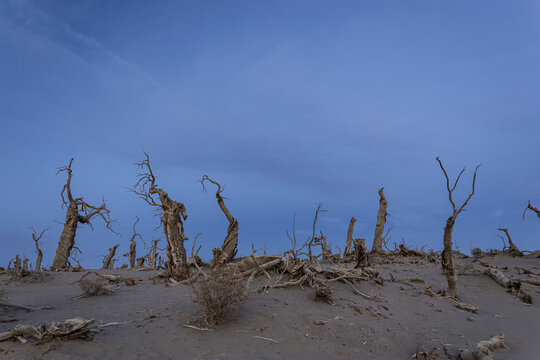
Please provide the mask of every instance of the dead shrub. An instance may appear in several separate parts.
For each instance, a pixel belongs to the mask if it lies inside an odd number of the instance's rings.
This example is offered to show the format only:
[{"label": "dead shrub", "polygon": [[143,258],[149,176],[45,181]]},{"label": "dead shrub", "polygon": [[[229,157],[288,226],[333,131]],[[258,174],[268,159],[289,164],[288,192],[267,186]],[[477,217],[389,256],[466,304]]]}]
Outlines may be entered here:
[{"label": "dead shrub", "polygon": [[202,326],[209,329],[215,329],[225,316],[247,299],[248,293],[246,288],[243,283],[243,279],[237,276],[235,273],[225,266],[215,266],[210,273],[200,280],[199,280],[191,287],[192,293],[191,300],[199,306],[200,313],[194,316],[194,320],[198,326]]},{"label": "dead shrub", "polygon": [[82,291],[81,297],[92,297],[102,295],[110,295],[114,292],[105,288],[105,283],[102,279],[96,278],[83,278],[78,281],[80,287]]}]

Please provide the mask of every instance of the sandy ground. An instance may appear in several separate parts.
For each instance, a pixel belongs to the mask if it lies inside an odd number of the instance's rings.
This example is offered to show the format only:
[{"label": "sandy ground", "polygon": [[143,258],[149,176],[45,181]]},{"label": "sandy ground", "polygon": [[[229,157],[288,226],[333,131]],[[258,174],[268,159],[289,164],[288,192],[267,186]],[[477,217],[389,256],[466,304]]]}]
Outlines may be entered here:
[{"label": "sandy ground", "polygon": [[[458,309],[448,301],[421,293],[427,285],[436,291],[446,287],[439,265],[413,258],[395,257],[395,263],[374,266],[385,280],[383,285],[360,282],[355,285],[361,292],[379,297],[382,302],[365,299],[354,294],[346,284],[332,283],[335,305],[314,300],[314,290],[295,286],[251,295],[240,307],[228,315],[215,332],[205,332],[182,327],[198,309],[191,300],[189,286],[165,287],[162,282],[155,283],[151,278],[158,273],[153,271],[106,270],[100,272],[138,279],[136,286],[112,285],[113,295],[74,299],[82,292],[76,282],[84,273],[60,273],[44,272],[40,280],[33,282],[27,279],[12,281],[7,274],[0,275],[0,290],[7,301],[32,307],[53,306],[51,310],[30,311],[0,307],[0,331],[6,331],[18,324],[39,325],[43,322],[59,321],[78,316],[96,321],[92,325],[93,341],[73,340],[40,345],[24,344],[11,340],[0,342],[0,359],[281,359],[410,359],[418,344],[425,350],[439,349],[439,358],[444,359],[443,345],[452,351],[472,347],[480,341],[503,332],[508,349],[495,353],[495,359],[531,360],[540,358],[540,287],[524,283],[522,287],[533,299],[533,305],[524,304],[487,276],[471,273],[483,267],[469,259],[457,259],[459,271],[466,273],[458,277],[460,301],[479,307],[479,312],[475,314]],[[533,256],[517,257],[499,256],[481,258],[484,262],[496,266],[509,276],[540,281],[540,259]],[[427,283],[391,281],[390,273],[397,281],[419,276]],[[98,327],[101,323],[133,321],[114,326]],[[527,269],[532,274],[518,274],[519,269]],[[327,321],[324,325],[313,324],[317,320]],[[263,285],[266,278],[260,277],[257,281]]]}]

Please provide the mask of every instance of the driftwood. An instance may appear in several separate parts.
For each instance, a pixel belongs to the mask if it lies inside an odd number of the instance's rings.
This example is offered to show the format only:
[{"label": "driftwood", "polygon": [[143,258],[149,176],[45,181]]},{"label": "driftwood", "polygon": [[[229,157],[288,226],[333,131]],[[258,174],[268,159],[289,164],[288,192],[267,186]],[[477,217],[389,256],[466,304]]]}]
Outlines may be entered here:
[{"label": "driftwood", "polygon": [[24,343],[28,341],[24,336],[41,343],[50,341],[54,339],[64,340],[71,339],[91,339],[87,326],[95,321],[93,319],[87,320],[80,317],[65,320],[63,324],[59,322],[44,323],[37,328],[32,325],[18,325],[12,330],[0,333],[0,341],[4,341],[9,339],[16,338]]},{"label": "driftwood", "polygon": [[472,183],[472,190],[467,198],[459,208],[457,208],[452,196],[461,176],[465,170],[465,168],[462,169],[452,187],[451,187],[448,175],[438,156],[436,159],[440,166],[440,167],[444,174],[446,181],[446,185],[450,202],[452,206],[452,215],[446,220],[446,224],[444,229],[443,246],[443,250],[441,254],[441,263],[443,272],[447,280],[448,286],[447,295],[455,298],[457,295],[457,277],[454,268],[452,256],[453,252],[452,239],[453,228],[457,217],[463,210],[474,194],[477,171],[480,165],[477,166],[474,172]]},{"label": "driftwood", "polygon": [[383,186],[378,192],[380,197],[379,203],[379,207],[377,216],[377,220],[375,229],[372,250],[375,253],[383,251],[382,247],[383,241],[383,236],[387,213],[386,210],[388,206],[388,203],[383,192],[384,188]]},{"label": "driftwood", "polygon": [[499,334],[501,335],[494,336],[490,339],[486,341],[480,341],[476,346],[475,350],[467,350],[463,352],[459,355],[459,359],[464,360],[494,360],[492,352],[497,350],[506,349],[504,342],[504,334]]},{"label": "driftwood", "polygon": [[102,269],[109,269],[113,268],[113,263],[111,263],[111,261],[115,255],[117,249],[120,245],[121,244],[117,244],[111,248],[109,248],[109,252],[107,256],[104,258],[103,263]]},{"label": "driftwood", "polygon": [[519,297],[521,301],[528,304],[532,304],[532,299],[530,295],[529,295],[521,289],[521,282],[516,279],[512,279],[503,274],[500,270],[490,267],[483,272],[490,277],[501,286],[505,288],[513,295]]}]

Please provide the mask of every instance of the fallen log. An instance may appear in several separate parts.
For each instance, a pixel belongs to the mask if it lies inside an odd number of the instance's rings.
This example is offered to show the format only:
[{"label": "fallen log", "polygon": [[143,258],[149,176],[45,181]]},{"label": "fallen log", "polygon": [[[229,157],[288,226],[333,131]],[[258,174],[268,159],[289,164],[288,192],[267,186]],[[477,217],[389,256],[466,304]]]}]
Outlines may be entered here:
[{"label": "fallen log", "polygon": [[480,341],[476,346],[475,350],[465,350],[459,355],[459,359],[464,360],[494,360],[492,352],[497,350],[506,349],[504,342],[504,334],[499,334],[501,335],[494,336],[490,339],[486,341]]}]

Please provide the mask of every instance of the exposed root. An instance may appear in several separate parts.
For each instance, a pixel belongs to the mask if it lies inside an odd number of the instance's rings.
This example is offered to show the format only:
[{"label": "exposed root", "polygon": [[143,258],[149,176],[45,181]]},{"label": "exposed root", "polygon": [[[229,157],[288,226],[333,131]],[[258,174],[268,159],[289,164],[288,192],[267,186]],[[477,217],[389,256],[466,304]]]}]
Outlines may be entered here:
[{"label": "exposed root", "polygon": [[27,342],[27,339],[38,341],[38,343],[42,343],[50,341],[54,339],[64,340],[75,339],[91,339],[87,325],[93,323],[94,319],[86,320],[80,317],[77,317],[72,319],[68,319],[62,324],[58,322],[45,323],[37,328],[31,325],[18,325],[12,330],[6,332],[0,333],[0,341],[3,341],[14,338],[22,338],[23,343]]}]

